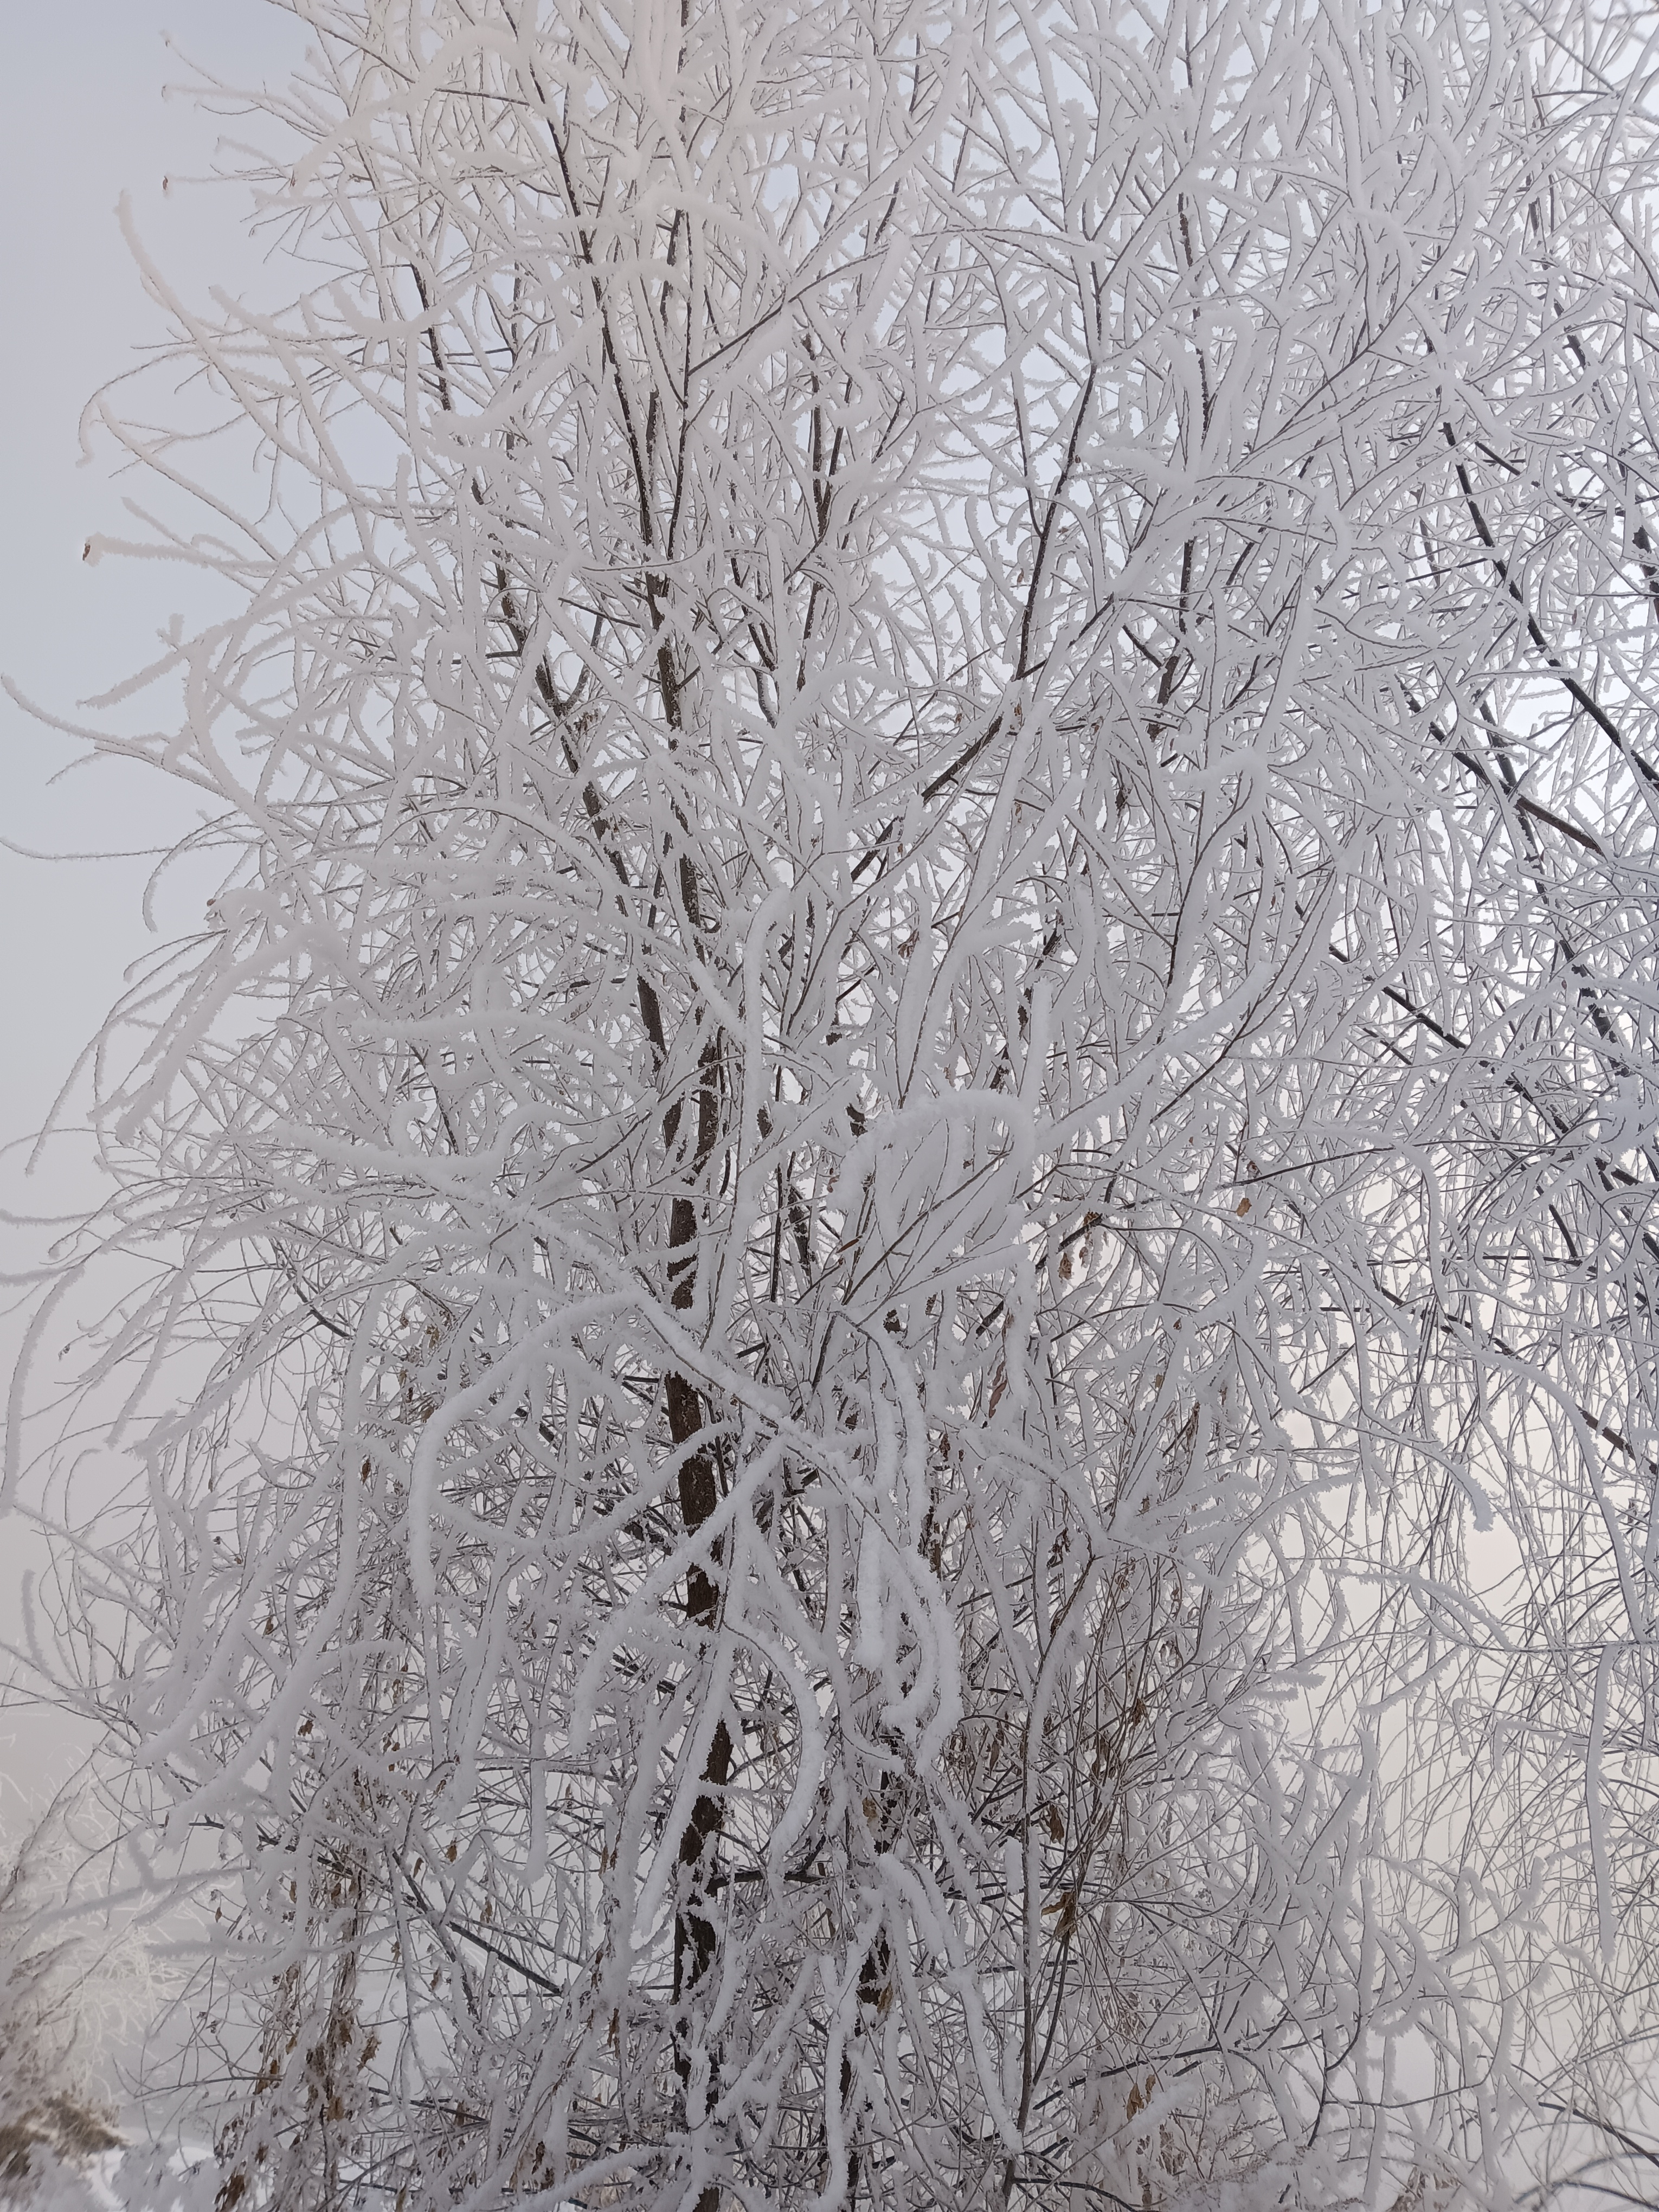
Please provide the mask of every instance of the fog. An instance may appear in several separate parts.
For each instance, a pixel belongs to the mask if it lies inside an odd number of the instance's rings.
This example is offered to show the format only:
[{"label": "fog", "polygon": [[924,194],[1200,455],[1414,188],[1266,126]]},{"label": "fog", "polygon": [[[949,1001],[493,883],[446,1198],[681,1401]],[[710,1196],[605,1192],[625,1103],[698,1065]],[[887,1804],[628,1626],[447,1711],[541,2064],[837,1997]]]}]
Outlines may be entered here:
[{"label": "fog", "polygon": [[[123,195],[149,252],[185,292],[243,289],[251,276],[237,188],[207,183],[216,138],[232,125],[199,112],[184,88],[198,62],[224,82],[247,82],[290,63],[300,45],[292,20],[261,0],[86,0],[82,6],[15,8],[8,21],[8,66],[0,92],[0,187],[7,213],[0,252],[10,341],[0,358],[5,435],[0,449],[6,529],[0,536],[0,671],[14,690],[61,719],[154,657],[157,633],[175,610],[190,614],[193,578],[177,567],[82,558],[91,534],[136,535],[106,443],[83,452],[78,422],[88,398],[165,337],[161,312],[146,298],[117,216]],[[137,957],[162,935],[191,926],[195,889],[185,877],[161,884],[149,925],[143,910],[154,858],[191,820],[185,799],[150,774],[109,759],[88,765],[87,747],[0,696],[0,926],[12,956],[0,966],[0,1030],[12,1043],[0,1065],[4,1273],[13,1278],[39,1254],[50,1231],[19,1219],[71,1213],[97,1189],[84,1146],[74,1138],[83,1091],[72,1083],[60,1116],[65,1132],[39,1151],[32,1145]],[[3,1823],[68,1771],[84,1746],[58,1718],[15,1711],[0,1717]],[[44,1563],[39,1543],[15,1513],[0,1522],[0,1635],[16,1640],[23,1579]],[[0,1354],[9,1374],[22,1334],[15,1283],[0,1327]]]}]

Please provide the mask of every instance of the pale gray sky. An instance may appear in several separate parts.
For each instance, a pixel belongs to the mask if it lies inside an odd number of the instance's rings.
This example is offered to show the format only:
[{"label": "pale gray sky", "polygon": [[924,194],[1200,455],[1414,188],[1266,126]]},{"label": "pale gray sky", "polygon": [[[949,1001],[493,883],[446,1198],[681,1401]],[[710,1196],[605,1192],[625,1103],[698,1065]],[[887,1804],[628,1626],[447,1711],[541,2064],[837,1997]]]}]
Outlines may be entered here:
[{"label": "pale gray sky", "polygon": [[[0,375],[0,672],[60,714],[151,658],[156,632],[173,610],[191,615],[188,574],[154,563],[82,562],[82,547],[93,530],[136,537],[106,449],[82,462],[76,422],[87,398],[162,332],[159,313],[144,297],[114,214],[125,191],[149,251],[185,292],[246,289],[251,248],[239,243],[238,198],[228,187],[194,188],[185,180],[207,170],[220,125],[163,89],[187,79],[186,55],[240,82],[279,72],[302,48],[293,20],[264,0],[11,0],[0,88],[0,291],[7,326]],[[123,969],[151,943],[140,912],[148,863],[127,859],[46,864],[0,851],[0,1144],[39,1127],[61,1081],[119,989]],[[110,853],[164,842],[191,818],[182,799],[150,775],[107,764],[62,775],[82,749],[43,728],[0,696],[0,837],[40,850]],[[60,1728],[0,1717],[0,1784],[32,1791],[62,1763],[68,1743]],[[91,1185],[72,1150],[25,1185],[15,1150],[0,1156],[0,1205],[32,1211],[73,1205]],[[16,1520],[0,1521],[0,1637],[15,1632],[19,1575],[38,1555]],[[29,1262],[39,1238],[0,1223],[0,1272]],[[15,1316],[0,1322],[0,1367],[9,1375],[19,1334]]]},{"label": "pale gray sky", "polygon": [[[128,191],[147,244],[185,289],[241,286],[232,191],[191,189],[182,179],[205,170],[218,128],[162,88],[188,73],[163,37],[235,76],[270,73],[301,45],[294,22],[266,0],[15,0],[8,21],[0,136],[0,270],[9,339],[1,356],[0,669],[44,702],[62,712],[149,657],[156,629],[173,607],[186,605],[190,579],[179,570],[112,562],[84,567],[81,547],[94,527],[133,536],[106,453],[81,464],[76,420],[87,397],[161,330],[159,313],[145,299],[115,221],[118,198]],[[0,964],[0,1034],[9,1041],[0,1094],[0,1126],[8,1138],[34,1123],[48,1106],[56,1079],[118,988],[122,968],[140,946],[140,863],[49,867],[0,853],[0,929],[13,957]],[[44,849],[118,849],[153,841],[174,817],[154,780],[106,768],[49,785],[76,749],[40,727],[0,700],[0,835]]]}]

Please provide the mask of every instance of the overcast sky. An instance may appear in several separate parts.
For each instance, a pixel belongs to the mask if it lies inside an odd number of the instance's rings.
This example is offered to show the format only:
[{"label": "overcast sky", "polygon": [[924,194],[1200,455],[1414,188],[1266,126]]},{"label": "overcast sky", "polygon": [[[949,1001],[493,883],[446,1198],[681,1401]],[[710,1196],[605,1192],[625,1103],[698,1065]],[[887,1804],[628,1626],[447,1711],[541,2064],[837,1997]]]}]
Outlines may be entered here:
[{"label": "overcast sky", "polygon": [[[149,251],[185,293],[247,288],[250,248],[239,241],[239,198],[230,187],[195,188],[222,125],[163,89],[187,79],[189,55],[239,82],[280,73],[302,45],[292,20],[264,0],[21,0],[8,12],[6,67],[0,87],[0,262],[8,343],[1,352],[0,672],[49,709],[72,718],[76,702],[114,683],[152,656],[156,632],[175,608],[191,616],[189,574],[155,564],[82,563],[82,547],[94,530],[136,536],[107,450],[82,461],[76,421],[88,396],[162,333],[160,315],[144,296],[115,217],[124,191]],[[64,1076],[119,989],[123,969],[151,943],[140,908],[149,864],[139,859],[47,863],[0,848],[0,1139],[8,1143],[0,1197],[9,1209],[71,1206],[89,1186],[84,1164],[66,1147],[57,1168],[22,1183],[15,1140],[39,1126]],[[40,851],[112,854],[163,842],[191,817],[158,778],[108,765],[71,770],[83,748],[52,733],[0,696],[0,837]],[[0,1720],[0,1781],[33,1789],[63,1752],[61,1731]],[[17,1572],[33,1554],[15,1522],[0,1523],[0,1634],[15,1630]],[[5,1268],[30,1260],[33,1238],[15,1226],[0,1227]],[[9,1374],[18,1334],[15,1319],[0,1328],[0,1361]]]},{"label": "overcast sky", "polygon": [[[250,249],[238,245],[234,190],[191,188],[185,179],[208,167],[218,125],[163,88],[188,72],[165,38],[235,76],[271,73],[300,44],[293,21],[264,0],[27,0],[9,13],[0,149],[5,219],[0,241],[9,343],[0,354],[5,526],[0,532],[0,670],[41,702],[62,713],[150,657],[156,629],[173,607],[187,607],[190,578],[176,569],[117,562],[83,566],[81,548],[94,527],[134,535],[106,451],[82,462],[76,422],[87,398],[161,332],[160,315],[144,296],[117,224],[116,203],[126,192],[148,246],[185,289],[242,289]],[[0,913],[12,957],[0,965],[4,1037],[27,1046],[7,1053],[1,1116],[8,1138],[34,1124],[49,1103],[56,1079],[118,988],[121,970],[142,943],[140,863],[51,866],[0,854]],[[43,849],[119,849],[154,840],[174,817],[156,780],[105,769],[51,783],[78,749],[37,726],[8,700],[0,702],[4,836]]]}]

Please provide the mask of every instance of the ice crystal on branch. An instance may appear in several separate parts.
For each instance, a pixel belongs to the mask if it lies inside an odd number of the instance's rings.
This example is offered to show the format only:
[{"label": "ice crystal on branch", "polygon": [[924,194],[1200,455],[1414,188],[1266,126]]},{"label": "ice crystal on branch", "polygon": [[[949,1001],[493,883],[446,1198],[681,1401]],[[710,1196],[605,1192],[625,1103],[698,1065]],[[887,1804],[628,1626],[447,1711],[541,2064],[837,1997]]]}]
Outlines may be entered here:
[{"label": "ice crystal on branch", "polygon": [[[1653,1406],[1656,645],[1644,64],[1614,19],[1499,4],[696,0],[296,0],[313,59],[262,108],[261,220],[295,272],[291,309],[197,311],[150,275],[195,386],[258,438],[265,495],[179,546],[236,592],[236,611],[170,649],[182,718],[137,750],[205,793],[233,859],[206,928],[112,1025],[100,1126],[116,1189],[74,1264],[141,1257],[80,1385],[135,1377],[143,1472],[130,1522],[81,1566],[89,1690],[166,1805],[222,1837],[221,2206],[559,2203],[661,2208],[1411,2203],[1498,2189],[1522,2119],[1602,2110],[1604,2013],[1644,1972]],[[193,463],[108,401],[103,416],[152,469]]]}]

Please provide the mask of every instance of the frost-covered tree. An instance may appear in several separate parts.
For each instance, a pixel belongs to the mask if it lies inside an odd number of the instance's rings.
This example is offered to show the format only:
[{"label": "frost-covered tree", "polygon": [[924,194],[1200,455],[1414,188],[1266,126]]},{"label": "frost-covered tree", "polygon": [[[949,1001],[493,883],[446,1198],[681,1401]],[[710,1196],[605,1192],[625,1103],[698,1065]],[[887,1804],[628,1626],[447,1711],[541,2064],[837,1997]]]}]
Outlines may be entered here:
[{"label": "frost-covered tree", "polygon": [[112,1926],[92,1897],[77,1894],[77,1877],[97,1863],[96,1838],[86,1832],[84,1794],[71,1785],[29,1822],[26,1833],[4,1845],[0,1877],[0,2206],[40,2212],[93,2212],[101,2199],[86,2172],[90,2165],[122,2147],[110,2106],[112,2033],[142,2001],[146,1960],[131,1929]]},{"label": "frost-covered tree", "polygon": [[[224,2207],[554,2203],[658,2209],[1377,2204],[1501,2193],[1525,2129],[1617,2119],[1614,2045],[1648,2032],[1652,1674],[1659,563],[1648,61],[1639,18],[1514,0],[295,0],[313,59],[236,127],[289,309],[194,308],[147,266],[185,395],[158,431],[115,395],[96,411],[145,471],[205,488],[203,520],[165,541],[231,595],[149,673],[183,698],[151,737],[98,735],[201,793],[224,878],[201,933],[143,975],[102,1043],[97,1128],[112,1182],[41,1315],[53,1352],[101,1267],[118,1275],[70,1404],[122,1402],[135,1488],[77,1552],[81,1679],[161,1815],[217,1832],[220,1945],[203,1968],[197,2061],[216,2084]],[[254,433],[261,489],[236,509],[190,439]]]}]

